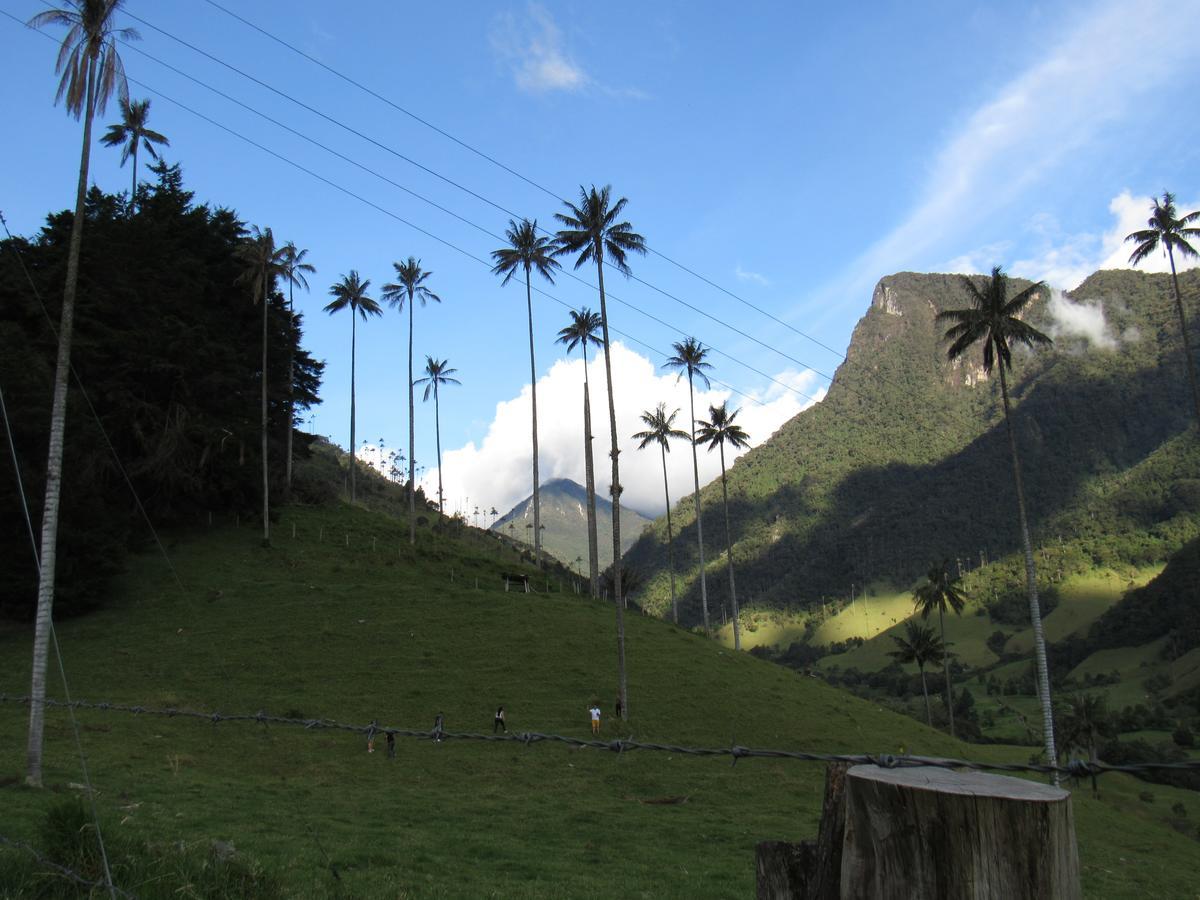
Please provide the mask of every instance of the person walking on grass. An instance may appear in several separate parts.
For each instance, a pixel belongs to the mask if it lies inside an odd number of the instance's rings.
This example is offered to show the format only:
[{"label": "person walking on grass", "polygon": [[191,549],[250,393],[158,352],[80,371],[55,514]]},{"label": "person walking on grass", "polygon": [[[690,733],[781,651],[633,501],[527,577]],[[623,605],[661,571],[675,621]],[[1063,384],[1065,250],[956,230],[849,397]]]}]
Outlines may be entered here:
[{"label": "person walking on grass", "polygon": [[444,731],[444,717],[442,712],[439,712],[436,717],[433,729],[433,735],[435,742],[441,742]]},{"label": "person walking on grass", "polygon": [[495,713],[493,733],[495,734],[498,730],[507,733],[504,706],[500,705]]},{"label": "person walking on grass", "polygon": [[593,702],[590,709],[591,731],[593,735],[599,735],[600,731],[601,711],[599,705]]}]

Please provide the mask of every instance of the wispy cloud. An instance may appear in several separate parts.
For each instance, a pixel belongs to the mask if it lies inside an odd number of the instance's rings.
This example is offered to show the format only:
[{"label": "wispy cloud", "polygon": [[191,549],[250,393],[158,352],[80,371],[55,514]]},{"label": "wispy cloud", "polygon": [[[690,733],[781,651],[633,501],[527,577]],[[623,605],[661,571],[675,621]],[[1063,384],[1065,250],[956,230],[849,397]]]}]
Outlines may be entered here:
[{"label": "wispy cloud", "polygon": [[549,12],[539,4],[529,3],[522,18],[511,12],[503,13],[494,20],[490,35],[491,44],[498,57],[510,67],[516,84],[522,90],[535,93],[581,90],[592,81],[581,66],[574,61],[563,45],[562,35]]},{"label": "wispy cloud", "polygon": [[908,216],[846,268],[846,274],[828,289],[843,295],[865,293],[879,276],[905,267],[929,265],[930,250],[953,245],[990,216],[1007,207],[1082,153],[1101,129],[1124,118],[1137,101],[1195,64],[1194,35],[1200,31],[1200,6],[1151,0],[1138,4],[1136,12],[1119,0],[1106,0],[1056,39],[1050,38],[1048,51],[969,115],[934,158],[923,192]]},{"label": "wispy cloud", "polygon": [[739,263],[735,269],[735,275],[740,281],[754,283],[766,287],[771,286],[771,281],[765,276],[757,272],[744,270]]},{"label": "wispy cloud", "polygon": [[1071,301],[1060,290],[1052,290],[1048,307],[1051,323],[1049,330],[1050,336],[1058,340],[1064,337],[1079,337],[1096,349],[1113,350],[1117,348],[1118,342],[1109,329],[1102,304],[1096,300]]}]

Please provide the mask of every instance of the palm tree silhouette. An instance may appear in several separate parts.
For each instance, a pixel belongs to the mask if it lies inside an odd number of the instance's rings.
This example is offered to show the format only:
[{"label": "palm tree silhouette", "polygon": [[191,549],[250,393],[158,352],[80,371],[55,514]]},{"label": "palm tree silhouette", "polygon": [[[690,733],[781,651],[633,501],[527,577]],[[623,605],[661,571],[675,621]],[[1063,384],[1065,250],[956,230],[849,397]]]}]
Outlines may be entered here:
[{"label": "palm tree silhouette", "polygon": [[600,316],[585,307],[579,311],[571,311],[571,324],[561,329],[558,334],[558,343],[565,344],[569,353],[577,346],[581,346],[584,365],[584,410],[585,487],[587,499],[587,514],[590,592],[593,598],[600,598],[600,585],[594,467],[593,461],[589,382],[588,378],[587,349],[589,343],[595,346],[603,346],[603,342],[596,334],[602,328]]},{"label": "palm tree silhouette", "polygon": [[673,622],[678,625],[678,615],[673,558],[673,546],[671,508],[666,463],[666,455],[670,449],[669,443],[671,439],[691,440],[688,433],[674,427],[674,421],[680,410],[674,410],[669,416],[666,412],[665,403],[660,402],[654,411],[643,411],[641,418],[648,430],[633,434],[633,440],[640,440],[639,449],[644,449],[654,442],[660,446],[663,470],[668,537],[667,541],[671,600]]},{"label": "palm tree silhouette", "polygon": [[[428,355],[425,369],[426,375],[415,383],[426,385],[422,401],[427,402],[432,391],[435,403],[435,429],[439,478],[438,489],[438,501],[439,513],[444,514],[444,503],[442,469],[442,459],[440,445],[440,424],[439,385],[461,385],[460,381],[451,376],[458,370],[448,367],[448,360],[439,361]],[[476,519],[479,511],[477,506],[475,511]]]},{"label": "palm tree silhouette", "polygon": [[1192,224],[1200,220],[1200,210],[1178,217],[1172,193],[1164,191],[1161,203],[1156,197],[1153,201],[1152,214],[1148,222],[1148,228],[1131,233],[1125,238],[1125,242],[1136,242],[1137,246],[1130,257],[1130,263],[1135,266],[1161,246],[1167,254],[1170,264],[1176,308],[1180,323],[1188,374],[1193,395],[1195,414],[1200,425],[1200,394],[1175,264],[1176,251],[1183,258],[1194,258],[1199,254],[1188,240],[1200,238],[1200,229]]},{"label": "palm tree silhouette", "polygon": [[1039,690],[1042,708],[1046,758],[1051,765],[1056,758],[1048,671],[1037,586],[1036,568],[1031,546],[1019,458],[1012,421],[1006,373],[1012,365],[1011,345],[1034,347],[1052,345],[1052,339],[1020,319],[1020,313],[1046,288],[1042,282],[1032,284],[1012,298],[1008,297],[1007,277],[997,265],[982,289],[970,277],[962,276],[962,285],[972,306],[957,310],[947,310],[938,314],[936,321],[952,323],[943,338],[952,342],[946,354],[950,360],[958,359],[977,343],[983,342],[983,368],[988,375],[998,365],[1006,427],[1009,439],[1015,489],[1038,671]]},{"label": "palm tree silhouette", "polygon": [[732,540],[729,515],[724,448],[726,443],[736,449],[749,447],[749,436],[734,421],[740,410],[728,411],[724,402],[718,406],[709,406],[709,420],[699,422],[699,429],[695,439],[697,444],[708,445],[710,453],[714,446],[720,450],[722,493],[727,544],[727,561],[732,611],[735,650],[741,650],[739,615],[734,576],[732,553]]},{"label": "palm tree silhouette", "polygon": [[350,423],[350,500],[352,504],[356,502],[356,471],[357,467],[355,433],[356,413],[355,385],[356,371],[356,314],[365,321],[369,315],[380,316],[383,310],[376,300],[366,295],[371,280],[362,280],[356,270],[351,270],[349,275],[343,275],[340,281],[330,287],[329,292],[334,299],[323,308],[329,315],[349,308],[352,328]]},{"label": "palm tree silhouette", "polygon": [[536,220],[524,219],[519,223],[511,219],[505,236],[510,246],[491,251],[494,262],[493,274],[503,275],[502,285],[506,285],[516,272],[523,271],[526,283],[531,375],[533,504],[535,544],[535,560],[540,565],[542,561],[540,520],[540,494],[537,402],[537,380],[534,349],[534,335],[531,296],[531,273],[534,268],[550,283],[554,282],[553,271],[562,267],[553,257],[554,243],[552,239],[539,235]]},{"label": "palm tree silhouette", "polygon": [[627,689],[621,571],[620,506],[619,448],[612,377],[611,352],[603,273],[605,261],[627,277],[631,271],[626,260],[629,253],[645,254],[645,239],[634,231],[628,221],[618,221],[627,203],[626,197],[610,204],[610,185],[598,191],[593,184],[589,192],[580,185],[580,205],[565,202],[567,213],[556,213],[555,217],[564,228],[558,231],[556,255],[576,254],[575,269],[592,260],[597,269],[610,424],[612,473],[611,478],[613,537],[613,570],[614,600],[617,613],[619,694],[623,719],[628,719]]},{"label": "palm tree silhouette", "polygon": [[310,289],[305,275],[316,273],[315,267],[304,261],[308,249],[298,249],[294,243],[290,241],[283,246],[283,256],[280,276],[288,286],[289,292],[288,298],[289,312],[288,322],[290,339],[288,346],[288,419],[285,480],[289,488],[292,480],[294,413],[294,353],[296,344],[293,293],[295,287],[301,287],[305,290]]},{"label": "palm tree silhouette", "polygon": [[169,140],[158,132],[147,127],[150,99],[132,102],[122,97],[119,102],[123,121],[110,125],[106,134],[101,137],[101,143],[109,147],[121,146],[122,150],[120,163],[122,167],[131,156],[133,161],[130,206],[131,212],[136,206],[137,168],[139,145],[155,160],[160,159],[154,145],[169,146]]},{"label": "palm tree silhouette", "polygon": [[702,512],[696,448],[696,420],[694,404],[695,381],[701,381],[707,389],[711,386],[706,371],[713,367],[705,360],[709,350],[692,336],[673,344],[674,355],[663,364],[665,368],[678,370],[680,378],[686,373],[689,384],[689,393],[694,486],[694,497],[699,557],[699,568],[703,621],[706,634],[712,636],[709,618],[702,525]]},{"label": "palm tree silhouette", "polygon": [[932,628],[923,625],[913,620],[905,621],[906,638],[898,635],[889,635],[899,648],[887,654],[902,664],[916,663],[919,669],[928,724],[932,728],[932,718],[924,666],[931,663],[936,664],[942,662],[945,656],[944,642],[936,636]]},{"label": "palm tree silhouette", "polygon": [[56,557],[68,380],[89,167],[92,127],[95,114],[104,112],[108,100],[115,92],[120,98],[128,95],[123,65],[116,48],[116,39],[137,40],[136,30],[116,27],[116,13],[123,0],[68,0],[68,8],[46,10],[31,17],[29,27],[62,26],[68,28],[57,57],[56,72],[61,74],[55,103],[65,98],[67,112],[83,122],[82,149],[61,307],[47,458],[46,483],[39,557],[40,567],[32,671],[26,783],[35,787],[42,787],[45,677],[55,586]]},{"label": "palm tree silhouette", "polygon": [[413,364],[413,307],[418,299],[424,307],[429,300],[440,303],[440,297],[432,292],[425,283],[432,272],[422,270],[418,259],[411,256],[403,263],[393,263],[397,278],[396,282],[384,284],[382,298],[401,313],[407,303],[409,314],[408,371],[409,427],[409,478],[408,489],[410,529],[410,544],[415,544],[416,513],[415,508],[415,418]]},{"label": "palm tree silhouette", "polygon": [[[939,619],[939,627],[943,648],[947,647],[944,626],[944,614],[948,607],[957,615],[962,613],[967,598],[958,585],[958,578],[950,573],[950,560],[946,559],[928,569],[925,582],[921,583],[913,592],[915,609],[920,612],[924,620],[936,609]],[[953,707],[954,701],[949,669],[949,654],[944,654],[942,662],[944,670],[946,694],[946,704],[950,733],[954,738],[955,732]]]},{"label": "palm tree silhouette", "polygon": [[268,431],[268,310],[276,279],[282,270],[283,260],[283,250],[276,247],[271,229],[252,226],[250,236],[243,238],[235,251],[236,256],[243,266],[243,272],[235,279],[235,283],[249,285],[252,301],[262,306],[261,419],[261,444],[263,495],[262,507],[263,527],[263,546],[269,545],[270,534],[269,526]]}]

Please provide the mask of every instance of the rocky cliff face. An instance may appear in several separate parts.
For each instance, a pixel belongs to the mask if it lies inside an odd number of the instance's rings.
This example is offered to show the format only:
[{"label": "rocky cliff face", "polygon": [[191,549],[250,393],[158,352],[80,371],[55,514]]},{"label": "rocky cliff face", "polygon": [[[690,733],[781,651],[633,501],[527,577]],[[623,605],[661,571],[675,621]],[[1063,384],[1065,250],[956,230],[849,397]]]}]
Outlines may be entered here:
[{"label": "rocky cliff face", "polygon": [[[1010,469],[997,379],[984,373],[980,347],[956,362],[947,361],[938,312],[968,305],[960,275],[900,273],[879,280],[824,401],[785,424],[770,440],[738,460],[729,475],[740,601],[780,607],[848,593],[851,584],[882,578],[903,585],[918,577],[935,557],[987,554],[993,560],[1015,549]],[[1178,329],[1171,324],[1169,278],[1128,271],[1096,273],[1067,298],[1046,292],[1029,308],[1030,322],[1055,338],[1055,347],[1036,353],[1016,351],[1010,387],[1036,531],[1067,529],[1101,480],[1132,469],[1188,424]],[[642,599],[649,610],[662,610],[667,596],[665,526],[661,519],[626,553],[626,562],[649,575]],[[694,516],[689,503],[673,511],[678,532],[674,548],[691,618],[699,615]],[[706,540],[710,596],[726,593],[719,542]],[[720,534],[720,485],[704,489],[705,536]],[[1186,274],[1185,290],[1200,288],[1200,271]],[[1029,282],[1012,279],[1010,292],[1022,290]]]}]

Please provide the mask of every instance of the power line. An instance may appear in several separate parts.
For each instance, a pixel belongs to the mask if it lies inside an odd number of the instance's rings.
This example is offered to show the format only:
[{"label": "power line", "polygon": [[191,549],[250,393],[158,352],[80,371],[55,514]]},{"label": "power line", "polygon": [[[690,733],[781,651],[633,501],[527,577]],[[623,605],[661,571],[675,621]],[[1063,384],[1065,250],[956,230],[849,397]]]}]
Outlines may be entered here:
[{"label": "power line", "polygon": [[[1008,763],[913,755],[854,753],[828,753],[748,747],[734,743],[727,747],[700,747],[625,739],[591,740],[544,732],[501,733],[450,732],[440,728],[425,730],[382,725],[377,718],[366,724],[349,723],[329,718],[300,718],[271,715],[264,710],[254,713],[226,713],[78,700],[69,703],[49,698],[41,701],[46,707],[59,708],[71,705],[75,708],[169,719],[188,719],[216,725],[222,723],[245,723],[296,727],[311,731],[338,731],[365,736],[369,741],[381,734],[420,740],[481,742],[492,744],[520,744],[557,743],[576,747],[610,751],[619,754],[639,750],[712,758],[729,757],[735,765],[740,759],[784,759],[812,762],[840,762],[852,765],[874,765],[884,768],[929,767],[1017,773],[1058,774],[1071,777],[1094,777],[1111,772],[1138,775],[1159,771],[1200,772],[1200,759],[1117,764],[1078,759],[1061,766],[1035,763]],[[27,705],[36,701],[29,697],[0,693],[0,703]]]}]

